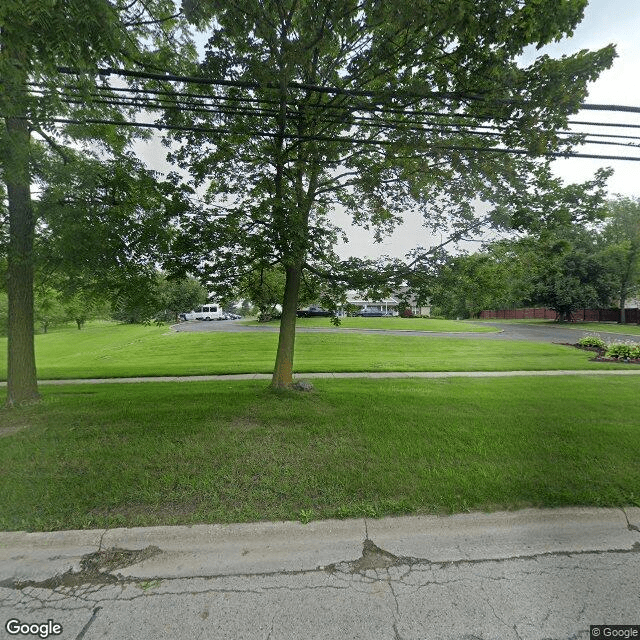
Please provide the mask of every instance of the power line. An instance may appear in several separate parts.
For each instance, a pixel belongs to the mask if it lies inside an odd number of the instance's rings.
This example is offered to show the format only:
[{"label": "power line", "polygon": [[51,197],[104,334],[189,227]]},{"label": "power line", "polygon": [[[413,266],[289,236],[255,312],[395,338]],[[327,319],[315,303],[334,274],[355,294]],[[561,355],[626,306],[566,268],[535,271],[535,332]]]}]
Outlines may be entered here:
[{"label": "power line", "polygon": [[[497,104],[527,105],[528,101],[520,99],[493,99],[489,101],[486,96],[464,92],[439,92],[427,91],[423,92],[391,91],[348,89],[341,87],[330,87],[297,82],[287,82],[287,89],[298,89],[315,93],[376,98],[380,100],[386,100],[396,98],[411,98],[443,100],[493,102]],[[237,80],[216,79],[193,76],[144,72],[111,67],[97,69],[97,75],[102,76],[116,75],[124,77],[214,86],[220,86],[256,90],[260,89],[281,90],[281,85],[274,83],[261,83]],[[640,113],[640,107],[624,105],[609,105],[599,104],[581,103],[580,110],[609,111]],[[66,67],[57,67],[60,73],[72,75],[82,74],[79,70]]]},{"label": "power line", "polygon": [[[292,96],[287,99],[287,119],[294,124],[310,117],[313,123],[324,128],[311,135],[297,135],[286,131],[284,139],[302,141],[343,142],[364,145],[393,145],[393,141],[322,134],[334,125],[350,128],[358,126],[363,130],[380,133],[394,131],[448,135],[448,140],[423,144],[424,148],[535,155],[525,150],[468,144],[456,144],[455,136],[468,135],[480,139],[500,138],[515,130],[508,126],[479,123],[485,121],[517,122],[517,118],[500,118],[490,113],[478,114],[439,110],[408,108],[390,100],[413,98],[419,100],[486,102],[490,104],[528,104],[524,101],[495,99],[458,92],[397,93],[328,87],[299,83],[289,83],[289,88],[336,96],[365,97],[373,99],[371,103],[328,105],[298,101]],[[69,104],[95,103],[118,108],[135,108],[176,114],[199,114],[219,119],[240,116],[262,120],[278,118],[280,103],[275,98],[236,95],[232,96],[188,92],[180,93],[174,90],[101,86],[86,94],[73,85],[66,85],[58,94],[58,98]],[[100,76],[110,75],[167,82],[178,82],[249,90],[280,89],[276,85],[224,79],[216,79],[110,68],[98,70]],[[84,120],[57,119],[57,123],[78,124],[104,124],[192,132],[231,134],[234,128],[165,123],[129,122],[97,118],[88,118]],[[580,137],[582,143],[638,148],[637,144],[629,141],[640,139],[636,136],[578,131],[551,132],[559,143],[569,143],[571,137]],[[540,154],[552,157],[577,157],[637,161],[633,157],[557,151]],[[620,105],[581,104],[584,110],[640,112],[640,108]],[[578,121],[570,121],[575,126],[640,127],[639,125]],[[253,135],[276,138],[276,134],[263,128],[253,131]],[[34,83],[35,92],[46,96],[45,85]],[[78,70],[59,68],[63,74],[77,74]],[[308,116],[307,109],[319,110],[317,115]]]},{"label": "power line", "polygon": [[640,107],[631,106],[625,105],[613,105],[597,104],[583,103],[579,106],[581,110],[603,111],[616,112],[621,112],[640,113]]},{"label": "power line", "polygon": [[[470,145],[441,144],[429,143],[420,145],[416,142],[416,151],[422,146],[425,150],[438,151],[467,151],[519,155],[541,155],[549,157],[568,158],[582,158],[615,160],[640,161],[639,157],[587,154],[568,151],[562,152],[545,152],[541,154],[534,154],[524,149],[515,149],[495,147],[482,147]],[[98,124],[172,130],[225,134],[234,134],[232,129],[221,127],[208,127],[173,125],[162,123],[151,123],[90,118],[79,120],[64,118],[54,118],[53,122],[64,124]],[[355,145],[386,146],[394,147],[397,143],[389,140],[379,140],[356,138],[349,138],[338,136],[308,136],[285,133],[282,137],[289,140],[349,143]],[[271,131],[252,131],[252,136],[276,138],[282,135]]]},{"label": "power line", "polygon": [[[277,100],[244,97],[186,93],[165,90],[116,87],[98,87],[99,93],[89,93],[96,103],[110,106],[139,107],[145,109],[180,112],[207,113],[215,116],[226,115],[232,116],[241,115],[264,117],[277,117],[277,112],[273,109],[241,107],[226,107],[206,105],[194,100],[215,101],[230,101],[236,103],[248,102],[255,104],[279,104]],[[421,130],[414,125],[427,125],[425,132],[441,132],[454,128],[460,133],[468,126],[467,133],[474,135],[482,135],[481,129],[486,129],[488,137],[496,137],[500,131],[509,131],[509,128],[496,125],[483,125],[476,122],[461,122],[460,119],[479,120],[477,115],[456,113],[450,114],[439,111],[429,111],[388,107],[382,107],[360,103],[356,105],[340,106],[329,106],[328,109],[338,109],[342,114],[346,111],[354,113],[345,119],[329,119],[325,113],[322,118],[314,120],[318,124],[343,124],[351,126],[357,122],[368,128]],[[414,116],[438,118],[438,122],[428,121],[415,121],[411,123],[403,123],[375,120],[356,113],[368,111]],[[639,137],[614,134],[598,134],[581,131],[559,131],[558,135],[571,135],[586,136],[583,144],[604,144],[593,139],[597,137],[602,138],[635,140]],[[573,125],[630,128],[640,128],[640,126],[626,123],[609,123],[582,121],[568,121]],[[73,99],[73,92],[77,87],[67,85],[63,90],[63,99],[69,103],[84,103],[87,95],[81,94],[82,98]],[[585,105],[596,110],[614,109],[619,108],[628,111],[640,109],[618,105]],[[325,104],[305,104],[303,108],[318,108],[325,112]],[[287,113],[289,119],[300,118],[304,115],[296,111]],[[114,91],[124,94],[125,100],[118,100],[109,93]],[[617,143],[612,140],[610,144],[616,146],[634,146],[633,144]],[[166,96],[172,99],[140,97],[140,93],[146,96]],[[44,89],[38,87],[36,91],[44,95]],[[300,104],[294,101],[293,106],[299,108]],[[43,87],[44,85],[34,83],[34,86]],[[151,102],[152,98],[160,101],[156,103]],[[185,100],[188,95],[195,99]],[[161,74],[147,74],[154,76]]]},{"label": "power line", "polygon": [[586,126],[606,127],[617,128],[640,128],[640,124],[622,123],[608,123],[587,121],[583,121],[569,120],[569,124],[581,125]]},{"label": "power line", "polygon": [[[317,124],[343,124],[345,127],[359,125],[369,130],[388,131],[398,130],[421,133],[436,133],[445,136],[470,135],[476,137],[501,138],[509,128],[485,125],[423,121],[415,121],[411,123],[401,123],[356,116],[347,121],[324,117]],[[276,117],[278,113],[273,110],[241,108],[211,108],[159,103],[133,98],[122,100],[110,98],[105,99],[99,98],[94,102],[111,106],[137,107],[149,110],[160,110],[183,111],[191,113],[203,113],[220,116],[230,115],[234,116],[241,115],[254,116],[263,118]],[[575,131],[558,131],[558,142],[568,142],[571,137],[579,136],[583,138],[580,143],[584,145],[592,144],[638,148],[639,144],[631,142],[619,142],[615,140],[640,140],[639,136],[608,134],[597,134]],[[214,133],[229,133],[231,129],[196,127],[185,127],[181,125],[157,126],[157,128]],[[62,97],[63,101],[73,104],[85,103],[78,98]],[[323,140],[323,138],[310,136],[306,138],[286,136],[290,139],[309,139]],[[150,126],[149,122],[139,126]],[[295,112],[293,118],[300,117]],[[596,136],[605,140],[595,140]]]},{"label": "power line", "polygon": [[[109,67],[96,70],[96,75],[103,77],[111,75],[133,78],[212,86],[217,86],[257,90],[263,89],[274,90],[281,90],[281,85],[274,83],[261,83],[237,80],[216,79],[194,76],[154,73]],[[376,98],[383,100],[400,96],[405,97],[446,100],[483,100],[481,96],[466,95],[454,92],[426,92],[418,94],[374,91],[370,90],[348,89],[340,87],[330,87],[297,82],[288,82],[287,89],[295,89],[324,94]],[[57,67],[60,73],[71,75],[81,75],[82,71],[66,67]]]},{"label": "power line", "polygon": [[[88,94],[93,102],[110,106],[137,107],[149,110],[155,110],[211,114],[215,116],[226,115],[244,115],[262,117],[276,117],[279,113],[273,109],[241,107],[229,107],[217,105],[209,106],[189,100],[168,101],[162,98],[138,97],[135,90],[127,89],[134,95],[121,98],[110,96],[104,92]],[[402,129],[416,131],[448,133],[455,128],[454,133],[467,133],[473,135],[500,136],[502,132],[509,131],[509,127],[471,123],[424,120],[414,120],[410,123],[385,120],[357,115],[353,115],[345,120],[332,118],[325,115],[320,122],[330,124],[343,124],[348,127],[358,123],[368,128],[391,129]],[[584,144],[594,143],[607,144],[592,139],[599,138],[630,140],[640,140],[639,136],[561,130],[556,133],[563,136],[585,136]],[[86,96],[82,99],[65,87],[59,95],[64,102],[75,104],[85,104]],[[303,118],[304,114],[293,112],[287,115],[294,120]],[[612,140],[609,144],[617,146],[634,146],[626,143],[620,144]],[[36,92],[43,93],[43,89],[37,88]],[[584,124],[601,124],[584,122]],[[121,87],[118,91],[125,91]]]}]

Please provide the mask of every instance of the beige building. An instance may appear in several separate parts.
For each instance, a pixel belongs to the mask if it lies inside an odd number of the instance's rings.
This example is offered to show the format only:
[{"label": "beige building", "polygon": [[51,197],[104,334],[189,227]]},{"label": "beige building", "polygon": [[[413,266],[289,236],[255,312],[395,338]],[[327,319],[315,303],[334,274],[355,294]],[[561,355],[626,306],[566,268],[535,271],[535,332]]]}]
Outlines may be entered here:
[{"label": "beige building", "polygon": [[[356,307],[360,310],[360,313],[368,313],[375,314],[379,313],[390,316],[395,316],[399,315],[398,308],[400,304],[399,298],[394,295],[378,300],[369,300],[357,295],[355,292],[350,292],[347,296],[347,303]],[[430,305],[422,306],[418,306],[414,296],[409,296],[408,302],[413,315],[418,316],[430,316],[431,310]],[[340,315],[345,315],[344,310],[340,309]]]}]

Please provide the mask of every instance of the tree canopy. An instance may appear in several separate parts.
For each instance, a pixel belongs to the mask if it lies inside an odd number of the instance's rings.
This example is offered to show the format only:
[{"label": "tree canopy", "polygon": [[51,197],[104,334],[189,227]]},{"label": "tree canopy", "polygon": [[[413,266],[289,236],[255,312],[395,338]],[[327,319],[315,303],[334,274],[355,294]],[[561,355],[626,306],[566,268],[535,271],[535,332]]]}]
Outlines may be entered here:
[{"label": "tree canopy", "polygon": [[[145,65],[166,63],[174,44],[180,43],[187,54],[189,46],[182,36],[176,19],[174,3],[169,0],[70,0],[63,2],[44,0],[4,0],[0,5],[0,177],[5,186],[8,206],[7,277],[8,309],[8,406],[38,399],[33,337],[34,323],[33,300],[34,238],[36,222],[31,193],[33,171],[33,135],[60,151],[59,140],[70,136],[77,140],[98,140],[100,148],[121,151],[134,133],[105,124],[86,126],[96,115],[116,121],[123,121],[123,113],[137,106],[113,102],[114,92],[104,85],[97,73],[99,64]],[[69,70],[73,73],[73,82],[69,81]]]},{"label": "tree canopy", "polygon": [[527,224],[515,216],[523,199],[536,203],[549,191],[549,158],[567,150],[575,139],[560,133],[585,97],[587,84],[611,64],[615,53],[612,46],[593,52],[583,51],[557,60],[543,55],[527,66],[520,66],[517,59],[527,45],[541,46],[570,34],[580,20],[587,0],[419,0],[409,3],[385,3],[372,0],[250,0],[240,3],[183,1],[186,18],[208,34],[205,58],[192,72],[195,79],[174,94],[176,101],[165,117],[165,125],[175,127],[171,137],[181,145],[171,156],[209,193],[206,206],[183,220],[183,236],[175,246],[190,267],[212,281],[227,284],[278,264],[286,272],[279,345],[272,385],[279,388],[291,384],[298,294],[306,273],[324,277],[338,289],[363,278],[356,261],[340,262],[333,249],[340,232],[330,220],[335,207],[345,207],[355,223],[372,229],[378,238],[392,228],[409,207],[420,209],[429,229],[458,233],[478,223],[475,202],[489,203],[489,214],[482,222],[491,225]]},{"label": "tree canopy", "polygon": [[621,320],[624,324],[624,297],[619,295],[622,286],[626,294],[638,283],[633,246],[633,224],[628,227],[622,222],[633,220],[633,200],[620,199],[609,203],[601,212],[610,214],[620,206],[624,215],[613,217],[600,224],[574,222],[514,238],[492,242],[476,253],[441,256],[417,282],[424,295],[429,295],[435,312],[451,317],[477,316],[483,309],[506,309],[525,306],[544,306],[556,311],[558,320],[570,320],[575,311],[582,308],[608,308],[620,303]]},{"label": "tree canopy", "polygon": [[[539,48],[572,33],[588,0],[417,0],[411,3],[384,3],[377,0],[246,0],[242,2],[183,0],[180,12],[171,0],[100,0],[59,2],[7,0],[0,8],[0,113],[5,125],[0,134],[0,167],[8,201],[7,271],[9,318],[9,405],[37,397],[33,336],[33,275],[36,214],[30,194],[38,154],[33,135],[46,142],[63,159],[45,192],[49,219],[67,220],[59,229],[74,227],[62,213],[75,210],[83,224],[76,226],[78,239],[100,234],[107,249],[143,255],[143,241],[167,212],[152,202],[157,191],[124,150],[141,128],[128,128],[127,116],[145,108],[164,114],[156,125],[170,130],[171,157],[190,176],[174,198],[166,193],[180,219],[165,266],[176,273],[190,271],[217,285],[221,297],[262,273],[284,273],[281,328],[272,385],[285,388],[292,382],[296,312],[302,291],[316,291],[329,301],[343,296],[346,288],[382,287],[392,275],[398,282],[408,274],[403,265],[339,259],[333,248],[343,232],[332,220],[332,212],[341,207],[379,239],[412,207],[423,213],[426,227],[458,237],[477,226],[535,228],[549,216],[561,218],[567,211],[552,206],[549,195],[563,188],[550,177],[549,159],[567,153],[580,137],[566,132],[568,115],[579,110],[589,83],[613,62],[614,46],[555,59],[542,55],[525,67],[518,58],[529,44]],[[97,140],[100,152],[114,154],[108,182],[95,166],[84,175],[67,168],[69,156],[60,141]],[[97,189],[89,220],[61,189],[61,179],[70,180],[75,194]],[[207,35],[204,59],[196,61],[183,18]],[[566,200],[589,201],[584,189],[566,187]],[[184,193],[205,194],[201,205],[185,206]],[[410,267],[419,268],[429,251],[417,249]],[[148,209],[118,196],[131,189],[132,199],[153,205]],[[475,204],[485,202],[489,212],[479,220]],[[109,226],[121,212],[117,234]],[[58,246],[69,254],[61,231]],[[177,188],[176,176],[167,184]]]}]

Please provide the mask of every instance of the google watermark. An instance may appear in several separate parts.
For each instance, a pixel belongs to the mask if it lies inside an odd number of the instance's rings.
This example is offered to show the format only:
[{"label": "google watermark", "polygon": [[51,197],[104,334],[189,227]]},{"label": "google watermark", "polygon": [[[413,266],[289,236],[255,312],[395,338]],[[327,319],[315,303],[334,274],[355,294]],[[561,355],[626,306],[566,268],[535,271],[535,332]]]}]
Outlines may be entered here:
[{"label": "google watermark", "polygon": [[640,625],[590,625],[590,640],[599,640],[612,638],[617,639],[636,639],[640,640]]},{"label": "google watermark", "polygon": [[14,636],[36,636],[45,639],[51,636],[56,636],[62,634],[63,628],[61,624],[49,619],[45,622],[23,622],[18,619],[13,618],[8,620],[5,624],[5,628],[8,634]]}]

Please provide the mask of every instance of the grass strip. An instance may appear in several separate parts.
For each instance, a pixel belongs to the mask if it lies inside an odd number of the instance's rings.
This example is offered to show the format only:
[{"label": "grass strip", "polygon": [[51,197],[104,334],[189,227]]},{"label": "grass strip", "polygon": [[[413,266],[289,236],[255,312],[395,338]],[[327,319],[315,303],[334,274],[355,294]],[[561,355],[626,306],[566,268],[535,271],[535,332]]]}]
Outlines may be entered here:
[{"label": "grass strip", "polygon": [[[39,379],[51,379],[252,373],[270,373],[273,369],[277,344],[277,332],[253,332],[239,333],[209,332],[177,333],[166,327],[115,325],[91,325],[82,331],[70,330],[36,336],[36,355]],[[592,354],[562,345],[516,341],[433,337],[397,336],[385,334],[331,333],[299,333],[296,340],[295,370],[299,373],[311,372],[408,371],[450,371],[569,370],[619,368],[625,364],[590,362]],[[0,379],[6,379],[6,361],[0,361]],[[0,350],[6,349],[6,339],[0,342]]]},{"label": "grass strip", "polygon": [[640,421],[636,410],[640,380],[613,376],[588,378],[570,376],[561,378],[350,380],[318,380],[312,393],[272,393],[260,382],[210,383],[43,387],[43,403],[11,410],[0,408],[0,492],[0,530],[48,530],[124,526],[369,516],[579,505],[605,506],[640,505]]}]

